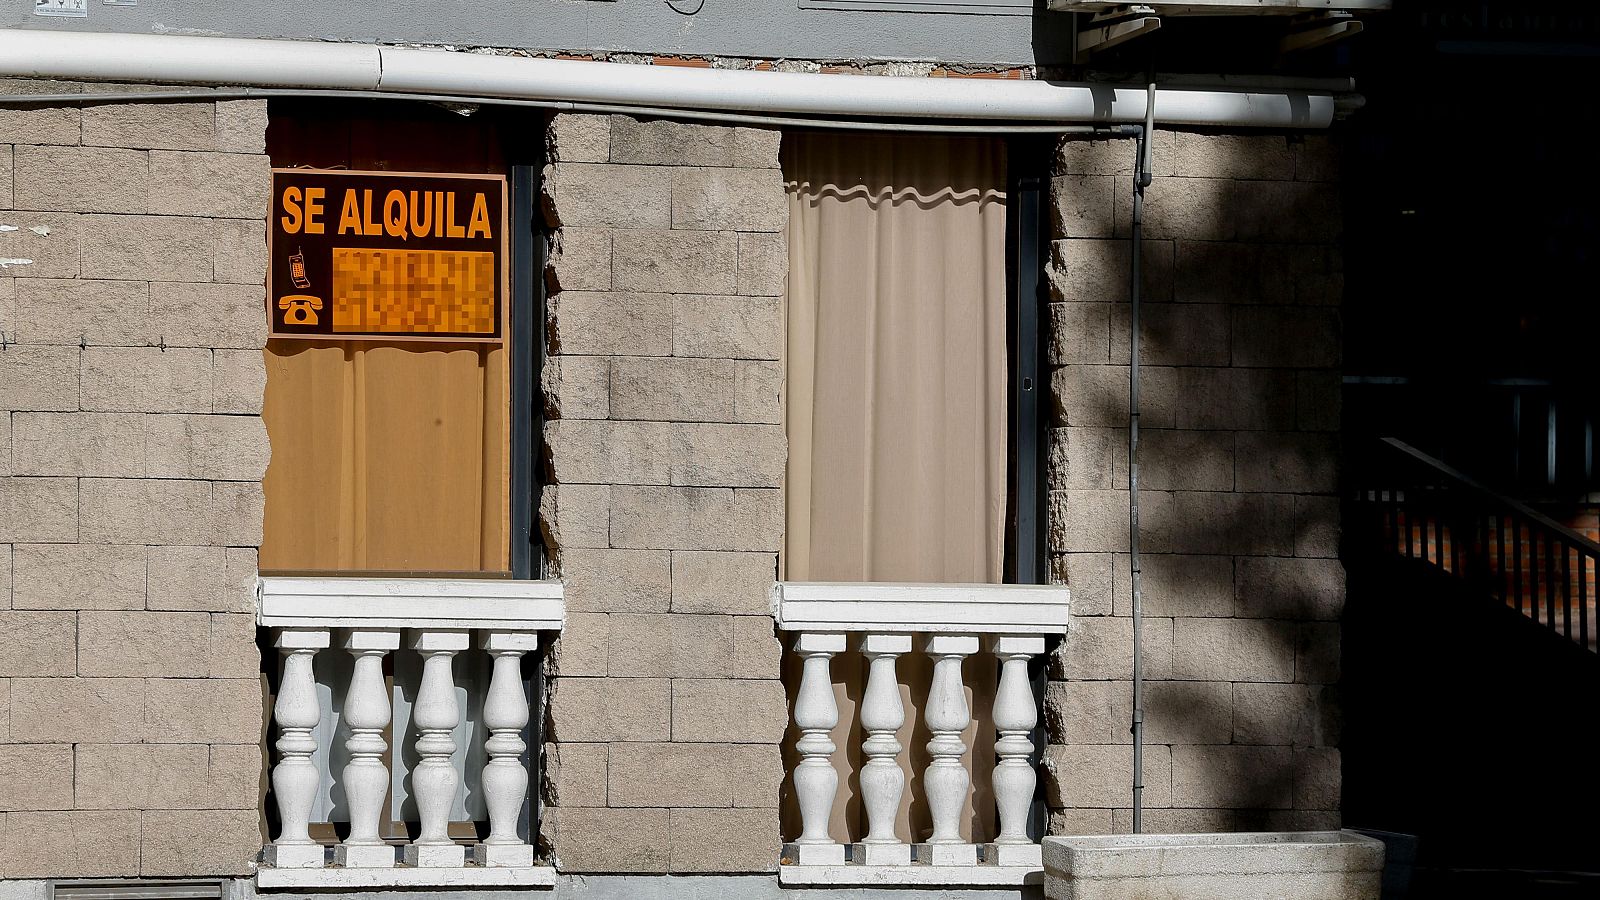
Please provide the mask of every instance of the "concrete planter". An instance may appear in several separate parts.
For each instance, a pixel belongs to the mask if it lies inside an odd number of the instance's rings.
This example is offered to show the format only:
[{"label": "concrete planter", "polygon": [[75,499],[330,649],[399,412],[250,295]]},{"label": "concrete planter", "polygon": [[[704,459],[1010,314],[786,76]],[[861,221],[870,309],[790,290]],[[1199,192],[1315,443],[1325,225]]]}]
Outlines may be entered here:
[{"label": "concrete planter", "polygon": [[1045,893],[1048,900],[1327,900],[1379,900],[1385,846],[1378,840],[1349,831],[1316,832],[1054,837],[1044,838]]}]

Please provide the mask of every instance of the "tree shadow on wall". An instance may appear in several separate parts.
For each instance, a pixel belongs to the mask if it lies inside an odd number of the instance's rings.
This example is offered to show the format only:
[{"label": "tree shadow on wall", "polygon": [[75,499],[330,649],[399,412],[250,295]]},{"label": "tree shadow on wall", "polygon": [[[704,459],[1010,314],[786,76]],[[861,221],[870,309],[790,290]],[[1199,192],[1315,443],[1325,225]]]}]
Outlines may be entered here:
[{"label": "tree shadow on wall", "polygon": [[[1337,191],[1323,179],[1329,153],[1286,138],[1242,140],[1218,134],[1187,164],[1170,132],[1157,143],[1157,181],[1149,190],[1141,335],[1144,390],[1141,513],[1144,549],[1147,665],[1147,831],[1279,830],[1338,826],[1338,628],[1342,583],[1338,558],[1339,305],[1342,291]],[[1130,741],[1131,681],[1115,664],[1132,640],[1104,626],[1128,616],[1126,457],[1129,326],[1127,237],[1133,143],[1101,142],[1100,164],[1058,170],[1053,187],[1070,201],[1055,210],[1057,242],[1052,243],[1049,353],[1053,390],[1049,473],[1052,573],[1073,586],[1073,630],[1048,661],[1051,704],[1042,717],[1050,743],[1084,749],[1103,764],[1064,768],[1058,746],[1047,753],[1039,797],[1050,802],[1050,832],[1131,831],[1128,794],[1097,780],[1121,778]],[[861,731],[855,717],[864,688],[864,662],[852,650],[831,663],[841,721],[833,736],[843,777],[833,817],[835,839],[858,839],[865,830],[859,781]],[[908,794],[898,831],[904,840],[923,840],[930,825],[922,788],[928,733],[917,714],[930,666],[914,652],[898,662],[908,721],[900,736]],[[966,735],[978,767],[965,824],[976,841],[993,836],[992,728]],[[780,800],[783,836],[792,840],[801,830],[791,781],[785,779]],[[994,664],[980,652],[963,671],[970,690],[993,692],[976,667]],[[784,677],[791,713],[799,683],[799,659],[786,653]],[[1100,684],[1100,710],[1068,693],[1087,684]],[[798,763],[792,727],[782,746],[786,773]]]},{"label": "tree shadow on wall", "polygon": [[[1339,307],[1342,291],[1338,189],[1328,182],[1330,149],[1293,138],[1161,132],[1155,140],[1155,179],[1146,194],[1141,291],[1140,529],[1145,623],[1145,830],[1155,832],[1262,830],[1338,827],[1338,614],[1343,595],[1338,550]],[[1049,266],[1053,404],[1049,470],[1052,574],[1073,586],[1073,629],[1049,662],[1049,741],[1045,789],[1053,833],[1131,832],[1131,629],[1113,621],[1131,616],[1127,490],[1130,226],[1134,141],[1069,141],[1056,158],[1055,234]],[[1114,227],[1102,226],[1108,204]]]}]

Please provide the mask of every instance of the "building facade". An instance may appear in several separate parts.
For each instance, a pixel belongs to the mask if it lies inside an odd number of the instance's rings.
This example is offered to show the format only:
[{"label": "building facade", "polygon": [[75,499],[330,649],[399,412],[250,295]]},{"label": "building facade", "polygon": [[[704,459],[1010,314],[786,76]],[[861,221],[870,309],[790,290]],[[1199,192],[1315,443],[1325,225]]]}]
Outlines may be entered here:
[{"label": "building facade", "polygon": [[[222,879],[229,892],[550,890],[568,896],[773,896],[793,889],[868,896],[893,884],[939,896],[1038,896],[1038,838],[1132,831],[1133,646],[1128,475],[1131,238],[1138,138],[1083,125],[881,131],[904,116],[869,114],[845,128],[784,110],[610,109],[505,105],[463,89],[397,100],[261,82],[254,97],[222,80],[102,81],[86,57],[76,78],[11,77],[0,102],[0,750],[0,894],[33,899],[76,879]],[[1166,832],[1338,829],[1339,810],[1341,218],[1339,138],[1321,129],[1157,124],[1140,243],[1143,829]],[[648,78],[687,68],[835,72],[838,79],[1035,82],[1074,35],[1070,15],[988,3],[951,15],[891,2],[681,6],[592,1],[456,18],[425,3],[367,22],[313,8],[89,7],[86,18],[7,13],[7,27],[438,45],[437,57],[583,57]],[[349,255],[342,286],[406,303],[480,285],[488,339],[438,324],[351,326],[338,296],[307,310],[336,331],[310,333],[280,287],[315,265],[326,233],[409,260],[405,276]],[[493,275],[429,274],[450,227],[475,235],[468,177],[493,185],[482,219]],[[879,313],[858,322],[831,305],[873,292]],[[436,187],[435,230],[418,217]]]}]

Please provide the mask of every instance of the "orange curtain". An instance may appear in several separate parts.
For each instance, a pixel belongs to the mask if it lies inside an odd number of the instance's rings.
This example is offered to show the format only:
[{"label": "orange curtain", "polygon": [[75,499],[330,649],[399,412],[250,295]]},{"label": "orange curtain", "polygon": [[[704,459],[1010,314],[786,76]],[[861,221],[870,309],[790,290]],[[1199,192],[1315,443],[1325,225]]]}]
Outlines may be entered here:
[{"label": "orange curtain", "polygon": [[265,480],[266,512],[260,569],[282,572],[508,573],[508,399],[505,349],[477,344],[272,341],[268,343],[265,418],[273,453]]}]

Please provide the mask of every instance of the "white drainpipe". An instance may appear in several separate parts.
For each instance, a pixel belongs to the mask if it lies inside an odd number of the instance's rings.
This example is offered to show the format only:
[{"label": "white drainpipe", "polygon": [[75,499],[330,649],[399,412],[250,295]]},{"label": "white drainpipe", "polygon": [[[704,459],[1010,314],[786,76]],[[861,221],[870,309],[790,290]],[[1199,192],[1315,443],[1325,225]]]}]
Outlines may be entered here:
[{"label": "white drainpipe", "polygon": [[[341,90],[567,101],[583,103],[704,110],[744,110],[816,116],[860,116],[899,119],[931,118],[1005,122],[1143,123],[1147,104],[1146,88],[1020,80],[834,75],[706,69],[528,58],[347,43],[2,29],[0,33],[0,76],[323,90]],[[1296,90],[1162,89],[1156,93],[1155,114],[1163,124],[1263,128],[1326,128],[1334,117],[1335,101],[1330,93]]]}]

